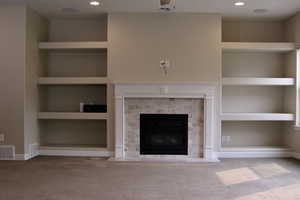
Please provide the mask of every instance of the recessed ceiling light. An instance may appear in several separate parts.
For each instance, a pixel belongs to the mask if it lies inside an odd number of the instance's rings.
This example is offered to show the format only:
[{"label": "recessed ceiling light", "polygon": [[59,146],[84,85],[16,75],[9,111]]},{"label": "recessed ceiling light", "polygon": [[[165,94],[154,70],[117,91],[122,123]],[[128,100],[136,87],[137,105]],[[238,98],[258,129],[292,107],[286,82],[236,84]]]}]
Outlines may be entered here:
[{"label": "recessed ceiling light", "polygon": [[236,1],[234,5],[237,6],[244,6],[245,4],[245,2],[239,1],[237,3]]},{"label": "recessed ceiling light", "polygon": [[91,0],[90,5],[95,6],[99,6],[100,4],[100,2],[98,1],[92,1]]}]

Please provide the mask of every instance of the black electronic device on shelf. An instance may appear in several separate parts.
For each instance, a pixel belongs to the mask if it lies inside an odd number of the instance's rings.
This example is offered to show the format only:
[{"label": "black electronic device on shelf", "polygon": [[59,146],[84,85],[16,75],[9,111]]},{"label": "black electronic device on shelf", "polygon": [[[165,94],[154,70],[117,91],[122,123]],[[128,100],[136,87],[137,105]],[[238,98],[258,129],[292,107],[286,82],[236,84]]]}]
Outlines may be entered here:
[{"label": "black electronic device on shelf", "polygon": [[95,104],[84,104],[83,107],[83,112],[92,113],[106,113],[107,111],[107,105]]}]

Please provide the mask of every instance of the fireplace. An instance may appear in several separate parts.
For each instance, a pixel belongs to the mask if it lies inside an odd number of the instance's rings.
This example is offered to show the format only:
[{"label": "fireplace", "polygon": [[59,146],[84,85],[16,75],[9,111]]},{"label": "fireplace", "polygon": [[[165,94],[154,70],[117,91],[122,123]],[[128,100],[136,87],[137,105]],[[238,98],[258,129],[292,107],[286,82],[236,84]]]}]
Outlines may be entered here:
[{"label": "fireplace", "polygon": [[188,114],[140,114],[140,154],[143,155],[188,155]]},{"label": "fireplace", "polygon": [[[164,161],[175,160],[196,162],[209,161],[213,162],[218,161],[217,156],[214,151],[218,143],[214,141],[216,131],[215,127],[219,126],[215,119],[216,113],[216,103],[215,99],[217,92],[217,85],[206,83],[117,83],[114,88],[115,100],[115,151],[112,160],[127,161],[154,160]],[[187,134],[183,134],[187,130],[182,126],[181,136],[176,137],[178,133],[174,131],[174,127],[158,127],[168,130],[163,136],[159,136],[156,130],[148,131],[144,132],[143,126],[147,126],[148,122],[144,123],[140,121],[146,117],[155,118],[155,120],[166,120],[162,118],[172,115],[188,115]],[[154,117],[153,113],[161,115]]]}]

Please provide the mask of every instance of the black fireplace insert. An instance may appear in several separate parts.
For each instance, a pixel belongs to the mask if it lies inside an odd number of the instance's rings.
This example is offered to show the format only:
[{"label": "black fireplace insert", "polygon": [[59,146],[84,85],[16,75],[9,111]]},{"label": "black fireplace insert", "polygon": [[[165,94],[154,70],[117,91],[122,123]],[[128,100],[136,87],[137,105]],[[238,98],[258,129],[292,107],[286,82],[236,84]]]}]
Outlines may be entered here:
[{"label": "black fireplace insert", "polygon": [[140,154],[145,155],[188,155],[188,114],[140,114]]}]

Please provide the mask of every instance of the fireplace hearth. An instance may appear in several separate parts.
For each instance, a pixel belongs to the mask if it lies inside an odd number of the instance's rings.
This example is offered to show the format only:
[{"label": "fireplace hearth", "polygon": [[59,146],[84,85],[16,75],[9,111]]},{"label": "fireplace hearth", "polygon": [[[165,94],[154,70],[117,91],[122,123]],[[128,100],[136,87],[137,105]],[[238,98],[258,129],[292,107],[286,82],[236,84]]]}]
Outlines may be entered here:
[{"label": "fireplace hearth", "polygon": [[140,154],[143,155],[188,155],[188,114],[140,114]]}]

